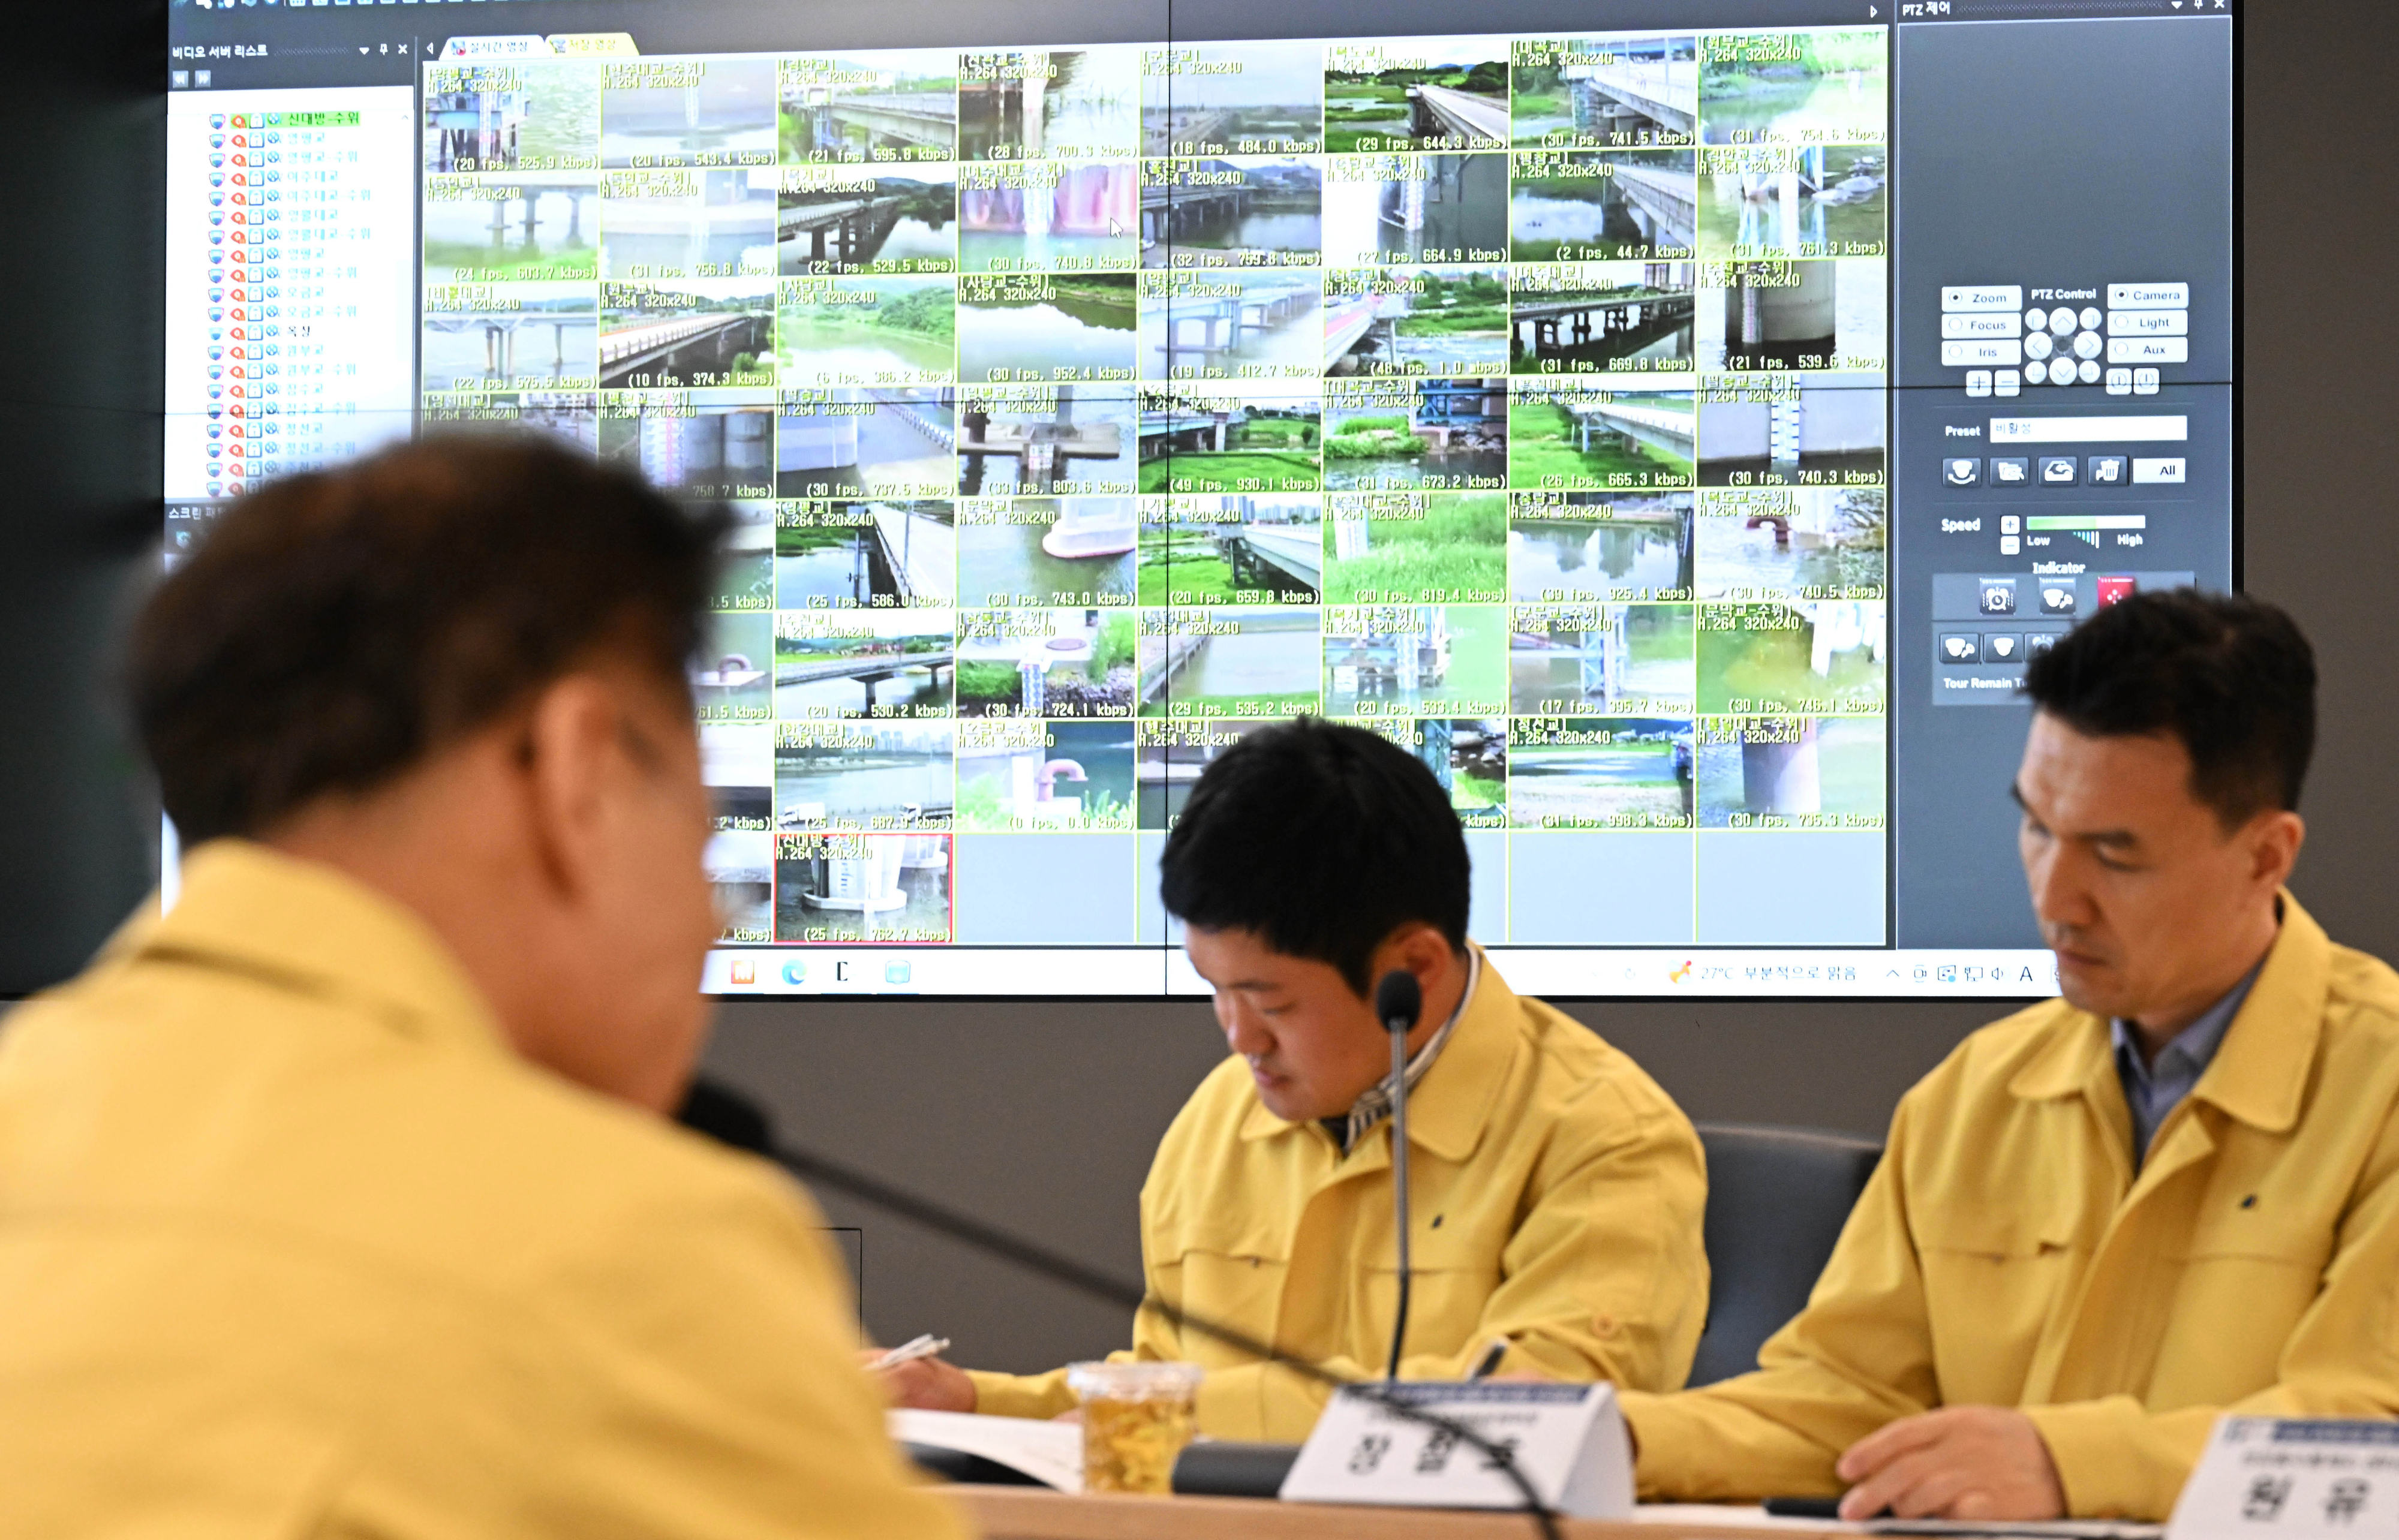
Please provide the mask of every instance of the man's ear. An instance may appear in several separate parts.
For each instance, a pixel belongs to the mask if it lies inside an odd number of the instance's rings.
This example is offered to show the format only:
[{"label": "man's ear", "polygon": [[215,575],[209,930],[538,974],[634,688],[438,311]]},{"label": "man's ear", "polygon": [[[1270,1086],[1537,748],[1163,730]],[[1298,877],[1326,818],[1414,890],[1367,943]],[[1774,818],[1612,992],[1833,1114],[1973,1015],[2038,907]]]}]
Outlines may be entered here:
[{"label": "man's ear", "polygon": [[2305,839],[2305,822],[2296,811],[2277,810],[2260,815],[2246,833],[2253,868],[2253,880],[2267,887],[2279,887],[2286,884]]},{"label": "man's ear", "polygon": [[1440,928],[1423,921],[1409,921],[1395,929],[1377,949],[1374,978],[1369,979],[1366,1000],[1372,1001],[1374,989],[1382,974],[1395,967],[1403,968],[1416,976],[1420,985],[1429,987],[1456,960],[1457,952]]},{"label": "man's ear", "polygon": [[562,898],[574,902],[588,891],[607,836],[607,787],[619,767],[622,707],[603,680],[581,672],[564,675],[542,690],[531,703],[523,721],[528,828],[544,875]]}]

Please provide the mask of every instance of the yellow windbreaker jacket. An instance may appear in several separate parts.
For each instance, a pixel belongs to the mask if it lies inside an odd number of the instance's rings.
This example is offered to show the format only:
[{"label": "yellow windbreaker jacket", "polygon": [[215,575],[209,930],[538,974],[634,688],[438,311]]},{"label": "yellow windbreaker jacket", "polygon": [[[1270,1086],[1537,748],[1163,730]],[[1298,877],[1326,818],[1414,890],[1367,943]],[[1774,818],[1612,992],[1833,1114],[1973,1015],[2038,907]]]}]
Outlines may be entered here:
[{"label": "yellow windbreaker jacket", "polygon": [[0,1533],[14,1540],[110,1534],[375,1536],[379,1540],[961,1536],[947,1503],[905,1484],[875,1391],[854,1363],[857,1330],[811,1204],[776,1171],[531,1067],[512,1054],[468,979],[416,917],[334,871],[234,841],[195,850],[177,909],[128,925],[87,975],[10,1016],[0,1041]]},{"label": "yellow windbreaker jacket", "polygon": [[1947,1404],[2022,1406],[2042,1432],[2075,1516],[2165,1520],[2219,1412],[2386,1418],[2399,1406],[2399,977],[2379,961],[2338,946],[2285,894],[2282,935],[2194,1092],[2164,1121],[2136,1178],[2131,1159],[2131,1126],[2105,1020],[2055,1001],[1980,1030],[1905,1097],[1886,1153],[1803,1313],[1765,1345],[1757,1372],[1676,1396],[1626,1398],[1647,1495],[1726,1500],[1838,1491],[1833,1462],[1855,1439],[1894,1419]]},{"label": "yellow windbreaker jacket", "polygon": [[[1511,992],[1486,956],[1472,1000],[1410,1098],[1414,1288],[1403,1374],[1422,1379],[1459,1377],[1498,1337],[1511,1344],[1501,1370],[1530,1369],[1554,1378],[1670,1389],[1686,1378],[1706,1313],[1707,1269],[1701,1238],[1705,1185],[1701,1150],[1687,1119],[1637,1065],[1559,1010]],[[1145,1275],[1156,1296],[1351,1378],[1379,1375],[1388,1352],[1396,1302],[1389,1120],[1346,1156],[1321,1125],[1286,1123],[1262,1106],[1244,1061],[1234,1057],[1213,1071],[1168,1130],[1140,1197]],[[1237,1354],[1199,1331],[1176,1330],[1147,1310],[1137,1320],[1130,1358],[1195,1361],[1209,1370],[1198,1401],[1201,1430],[1220,1438],[1304,1439],[1327,1397],[1321,1384]],[[1025,1377],[976,1373],[980,1410],[1003,1414],[1048,1416],[1074,1404],[1060,1373]]]}]

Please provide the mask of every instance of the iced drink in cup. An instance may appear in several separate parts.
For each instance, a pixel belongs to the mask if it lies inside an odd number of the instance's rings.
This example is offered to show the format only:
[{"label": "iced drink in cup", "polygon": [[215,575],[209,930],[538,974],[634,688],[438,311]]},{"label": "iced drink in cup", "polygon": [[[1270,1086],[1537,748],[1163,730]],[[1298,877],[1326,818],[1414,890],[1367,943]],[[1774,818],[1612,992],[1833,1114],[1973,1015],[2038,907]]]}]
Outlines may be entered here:
[{"label": "iced drink in cup", "polygon": [[1145,1361],[1108,1362],[1078,1362],[1068,1367],[1068,1383],[1081,1407],[1086,1491],[1167,1494],[1175,1460],[1193,1437],[1196,1394],[1204,1371],[1189,1363]]}]

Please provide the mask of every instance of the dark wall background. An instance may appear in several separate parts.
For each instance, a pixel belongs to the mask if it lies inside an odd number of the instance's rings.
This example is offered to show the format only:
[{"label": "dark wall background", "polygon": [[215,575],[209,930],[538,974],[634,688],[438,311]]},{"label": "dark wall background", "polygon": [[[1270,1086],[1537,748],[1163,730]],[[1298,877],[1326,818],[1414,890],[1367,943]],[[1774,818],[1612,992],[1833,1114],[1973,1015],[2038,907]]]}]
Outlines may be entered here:
[{"label": "dark wall background", "polygon": [[[0,448],[8,468],[0,530],[0,994],[18,993],[71,973],[150,884],[155,809],[103,705],[109,644],[156,539],[161,385],[164,7],[160,0],[86,0],[76,7],[18,7],[0,67],[0,203],[13,239],[0,243],[0,304],[17,366],[0,374]],[[2293,609],[2316,640],[2324,672],[2323,745],[2306,808],[2315,831],[2296,886],[2338,938],[2399,957],[2399,910],[2387,898],[2399,846],[2391,763],[2399,697],[2392,592],[2399,549],[2389,456],[2399,326],[2381,291],[2399,222],[2388,157],[2386,61],[2399,55],[2399,7],[2359,0],[2249,0],[2243,25],[2243,511],[2247,587]],[[859,1003],[738,1005],[725,1009],[709,1068],[770,1104],[787,1137],[1132,1277],[1137,1267],[1133,1198],[1156,1138],[1221,1048],[1206,1005]],[[1796,1123],[1878,1133],[1898,1094],[1991,1011],[1959,1004],[1646,1003],[1568,1006],[1646,1064],[1695,1117]],[[834,1200],[828,1210],[864,1230],[867,1325],[887,1341],[938,1330],[968,1362],[1035,1369],[1120,1343],[1122,1318],[897,1223]],[[1507,7],[1494,4],[1475,24],[1503,28]]]},{"label": "dark wall background", "polygon": [[155,879],[156,816],[108,709],[108,652],[122,617],[125,583],[158,539],[162,395],[165,0],[101,0],[71,6],[12,7],[0,66],[0,311],[10,358],[0,373],[0,993],[20,993],[72,972]]}]

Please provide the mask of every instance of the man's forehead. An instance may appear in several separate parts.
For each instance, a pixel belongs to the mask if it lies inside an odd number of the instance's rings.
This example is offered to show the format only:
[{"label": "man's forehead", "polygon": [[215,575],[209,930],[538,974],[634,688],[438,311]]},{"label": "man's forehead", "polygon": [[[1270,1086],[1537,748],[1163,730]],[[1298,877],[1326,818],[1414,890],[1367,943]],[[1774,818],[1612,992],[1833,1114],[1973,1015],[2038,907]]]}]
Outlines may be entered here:
[{"label": "man's forehead", "polygon": [[1284,988],[1301,981],[1313,965],[1308,960],[1280,952],[1254,931],[1236,928],[1213,929],[1186,925],[1186,950],[1196,968],[1217,988]]},{"label": "man's forehead", "polygon": [[2015,784],[2016,796],[2031,812],[2050,817],[2128,830],[2176,821],[2189,815],[2209,816],[2191,790],[2191,762],[2186,747],[2171,734],[2092,736],[2042,712],[2036,713]]}]

